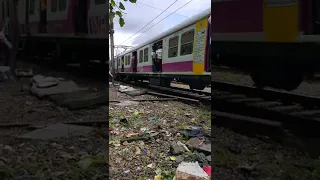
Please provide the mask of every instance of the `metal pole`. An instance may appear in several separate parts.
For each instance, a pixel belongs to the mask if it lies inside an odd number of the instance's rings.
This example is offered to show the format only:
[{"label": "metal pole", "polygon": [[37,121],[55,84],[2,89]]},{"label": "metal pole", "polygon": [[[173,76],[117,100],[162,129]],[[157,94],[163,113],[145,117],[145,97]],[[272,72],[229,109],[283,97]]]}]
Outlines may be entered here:
[{"label": "metal pole", "polygon": [[114,33],[114,29],[113,22],[111,22],[110,25],[110,34],[111,50],[111,59],[112,73],[113,77],[112,78],[112,86],[114,86],[115,69],[114,56],[114,36],[113,38]]}]

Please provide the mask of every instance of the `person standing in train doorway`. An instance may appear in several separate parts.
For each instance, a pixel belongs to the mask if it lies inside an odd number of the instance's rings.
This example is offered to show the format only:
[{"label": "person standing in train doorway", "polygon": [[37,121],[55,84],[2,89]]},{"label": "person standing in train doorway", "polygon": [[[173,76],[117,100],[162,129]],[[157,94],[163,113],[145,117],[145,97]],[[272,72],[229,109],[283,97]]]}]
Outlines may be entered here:
[{"label": "person standing in train doorway", "polygon": [[133,72],[137,72],[137,59],[135,55],[132,55],[132,59],[131,60],[132,62],[132,66]]},{"label": "person standing in train doorway", "polygon": [[162,72],[162,45],[159,45],[156,51],[156,58],[157,68],[157,72]]},{"label": "person standing in train doorway", "polygon": [[5,44],[1,47],[3,47],[4,59],[4,66],[8,66],[9,65],[10,55],[10,49],[11,49],[8,45],[9,42],[10,44],[9,33],[9,21],[10,21],[9,17],[7,17],[3,27],[2,31],[4,38],[1,38],[3,43]]}]

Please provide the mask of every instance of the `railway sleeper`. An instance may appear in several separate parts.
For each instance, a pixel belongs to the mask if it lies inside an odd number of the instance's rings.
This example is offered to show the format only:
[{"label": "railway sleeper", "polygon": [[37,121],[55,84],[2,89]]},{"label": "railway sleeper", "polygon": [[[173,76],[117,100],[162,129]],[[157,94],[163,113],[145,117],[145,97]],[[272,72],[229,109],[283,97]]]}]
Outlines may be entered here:
[{"label": "railway sleeper", "polygon": [[150,85],[153,85],[166,87],[170,87],[170,86],[172,79],[170,78],[149,78],[149,81]]}]

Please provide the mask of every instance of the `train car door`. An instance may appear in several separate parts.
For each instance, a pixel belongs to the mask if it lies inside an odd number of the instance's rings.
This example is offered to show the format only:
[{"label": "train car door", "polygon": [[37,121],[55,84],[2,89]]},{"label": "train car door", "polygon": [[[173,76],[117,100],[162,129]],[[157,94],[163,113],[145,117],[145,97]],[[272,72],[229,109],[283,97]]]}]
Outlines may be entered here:
[{"label": "train car door", "polygon": [[121,67],[121,72],[124,72],[124,65],[125,59],[124,61],[124,56],[122,56]]},{"label": "train car door", "polygon": [[152,49],[153,50],[152,55],[153,55],[152,58],[153,68],[153,72],[162,72],[162,41],[163,40],[159,41],[153,44]]},{"label": "train car door", "polygon": [[134,51],[132,54],[133,58],[132,59],[132,68],[133,72],[137,72],[138,59],[137,55],[137,51]]},{"label": "train car door", "polygon": [[74,19],[75,23],[75,33],[78,34],[88,34],[88,24],[87,20],[88,14],[88,1],[86,0],[76,0],[75,9]]},{"label": "train car door", "polygon": [[313,0],[312,3],[312,24],[313,34],[317,34],[316,35],[320,34],[320,2],[317,0]]},{"label": "train car door", "polygon": [[46,24],[47,26],[47,0],[41,0],[40,3],[40,18],[39,29],[39,33],[46,33],[47,31]]}]

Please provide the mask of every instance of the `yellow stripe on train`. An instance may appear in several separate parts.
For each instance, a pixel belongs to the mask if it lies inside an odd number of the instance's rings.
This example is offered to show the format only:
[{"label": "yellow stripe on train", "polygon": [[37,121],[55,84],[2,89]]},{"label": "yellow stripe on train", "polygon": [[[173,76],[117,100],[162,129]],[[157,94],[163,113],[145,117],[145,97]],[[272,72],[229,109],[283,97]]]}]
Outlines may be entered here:
[{"label": "yellow stripe on train", "polygon": [[264,35],[265,41],[274,42],[295,42],[298,34],[298,11],[299,7],[298,0],[264,0],[263,7],[263,25]]},{"label": "yellow stripe on train", "polygon": [[200,20],[196,23],[195,28],[194,42],[193,51],[193,73],[196,74],[204,74],[205,60],[205,55],[207,32],[208,22],[207,18]]}]

